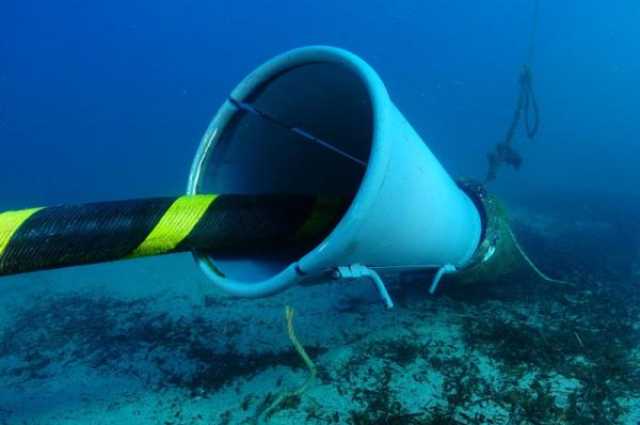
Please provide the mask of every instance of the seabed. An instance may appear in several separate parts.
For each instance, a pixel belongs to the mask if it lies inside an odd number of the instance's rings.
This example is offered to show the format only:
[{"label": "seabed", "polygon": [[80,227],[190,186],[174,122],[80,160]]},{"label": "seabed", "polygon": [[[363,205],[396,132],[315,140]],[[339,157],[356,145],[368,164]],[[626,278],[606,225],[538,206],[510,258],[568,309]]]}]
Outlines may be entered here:
[{"label": "seabed", "polygon": [[[575,288],[530,281],[476,289],[445,287],[434,297],[428,296],[429,276],[406,277],[390,286],[396,309],[387,311],[367,281],[296,288],[272,298],[256,300],[235,299],[212,291],[187,255],[39,273],[3,279],[0,301],[0,424],[165,424],[460,424],[630,424],[640,424],[640,278],[630,260],[607,246],[608,223],[586,222],[558,222],[555,218],[516,209],[514,228],[540,267],[548,271],[564,270],[563,278],[577,283]],[[283,309],[287,304],[295,309],[295,333],[318,368],[316,377],[301,395],[288,395],[304,384],[310,374],[288,337]]]}]

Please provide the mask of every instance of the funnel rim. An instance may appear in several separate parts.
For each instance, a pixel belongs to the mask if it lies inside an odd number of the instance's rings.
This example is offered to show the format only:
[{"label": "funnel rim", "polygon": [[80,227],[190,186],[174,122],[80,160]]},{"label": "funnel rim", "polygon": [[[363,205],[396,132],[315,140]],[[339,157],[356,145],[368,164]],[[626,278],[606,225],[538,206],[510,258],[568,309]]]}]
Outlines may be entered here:
[{"label": "funnel rim", "polygon": [[[297,283],[311,275],[321,275],[345,248],[345,240],[357,232],[362,214],[373,204],[373,198],[369,193],[376,192],[382,183],[389,156],[387,151],[391,148],[388,143],[383,143],[388,114],[389,97],[385,86],[375,70],[366,62],[358,56],[344,49],[323,45],[315,45],[293,49],[276,56],[256,68],[243,79],[230,93],[230,97],[237,100],[244,101],[267,82],[288,71],[301,66],[316,63],[331,63],[343,66],[355,75],[365,87],[371,105],[372,123],[371,146],[366,168],[358,188],[349,206],[340,221],[318,245],[300,258],[293,261],[282,270],[269,278],[258,282],[247,282],[229,279],[210,270],[213,259],[205,253],[193,252],[196,261],[217,287],[236,295],[250,297],[265,296],[284,289]],[[200,170],[213,148],[220,133],[218,129],[224,128],[236,111],[227,98],[212,120],[202,139],[192,165],[187,191],[188,194],[197,194],[200,180]],[[298,272],[292,274],[292,268]]]}]

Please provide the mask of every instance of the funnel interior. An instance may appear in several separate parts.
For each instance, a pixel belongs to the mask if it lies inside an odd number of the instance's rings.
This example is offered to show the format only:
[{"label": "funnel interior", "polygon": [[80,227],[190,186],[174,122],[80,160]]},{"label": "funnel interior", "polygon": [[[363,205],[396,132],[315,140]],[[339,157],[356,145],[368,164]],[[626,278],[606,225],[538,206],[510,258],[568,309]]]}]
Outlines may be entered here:
[{"label": "funnel interior", "polygon": [[[352,199],[358,190],[366,169],[373,137],[373,119],[372,102],[366,87],[358,75],[340,63],[316,62],[293,67],[264,79],[242,98],[231,96],[225,107],[232,108],[232,114],[220,126],[220,133],[206,156],[198,187],[198,192],[213,193],[261,194],[265,193],[343,196]],[[288,252],[266,252],[251,258],[214,258],[215,265],[229,278],[247,281],[259,281],[269,278],[300,258],[300,253]]]}]

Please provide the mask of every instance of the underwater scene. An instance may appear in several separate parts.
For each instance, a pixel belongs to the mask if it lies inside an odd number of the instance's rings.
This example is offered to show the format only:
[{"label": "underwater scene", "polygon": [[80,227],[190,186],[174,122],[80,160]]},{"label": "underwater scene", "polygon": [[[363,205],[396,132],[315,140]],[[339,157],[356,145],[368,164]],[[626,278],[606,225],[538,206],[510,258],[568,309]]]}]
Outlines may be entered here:
[{"label": "underwater scene", "polygon": [[276,424],[419,425],[640,425],[640,2],[628,0],[610,2],[533,0],[269,1],[227,2],[211,0],[82,2],[78,1],[3,0],[0,26],[0,425],[249,425]]}]

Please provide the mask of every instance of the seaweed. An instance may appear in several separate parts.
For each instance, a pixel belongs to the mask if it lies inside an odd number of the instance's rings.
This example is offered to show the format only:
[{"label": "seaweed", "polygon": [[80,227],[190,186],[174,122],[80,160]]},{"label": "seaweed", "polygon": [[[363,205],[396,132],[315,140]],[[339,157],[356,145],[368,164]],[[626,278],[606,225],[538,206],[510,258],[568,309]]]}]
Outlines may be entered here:
[{"label": "seaweed", "polygon": [[[361,410],[350,410],[347,423],[351,425],[416,425],[423,424],[420,419],[424,416],[424,412],[409,412],[404,409],[399,401],[394,399],[392,390],[390,388],[390,383],[392,376],[392,371],[387,365],[381,369],[379,376],[375,376],[376,385],[374,388],[366,387],[359,387],[354,389],[352,397],[353,401],[359,404],[364,404],[365,408]],[[373,373],[373,370],[368,371]]]},{"label": "seaweed", "polygon": [[401,366],[405,366],[415,361],[425,355],[427,346],[425,343],[419,342],[414,338],[399,338],[394,340],[377,341],[367,344],[363,350],[371,355],[384,359],[397,364]]},{"label": "seaweed", "polygon": [[[510,390],[500,401],[510,407],[511,415],[535,424],[555,423],[553,422],[581,425],[589,423],[614,423],[625,411],[618,398],[629,395],[640,396],[640,374],[637,366],[629,354],[640,343],[640,335],[633,326],[638,310],[638,294],[632,291],[623,291],[619,288],[603,287],[594,283],[591,288],[563,302],[540,298],[534,306],[543,306],[541,322],[533,324],[516,315],[498,314],[487,314],[464,320],[464,337],[467,345],[485,352],[500,364],[506,375],[518,377],[533,371],[537,374],[528,390]],[[555,405],[552,390],[549,386],[547,377],[554,373],[577,380],[580,386],[567,396],[567,406],[560,408]]]},{"label": "seaweed", "polygon": [[[147,385],[159,390],[169,387],[178,387],[186,390],[193,397],[203,397],[238,377],[251,377],[268,368],[280,365],[296,368],[304,367],[295,351],[291,349],[269,352],[237,352],[228,342],[230,334],[239,332],[243,324],[231,321],[227,322],[224,328],[200,317],[174,318],[167,314],[152,311],[153,299],[126,301],[108,297],[92,297],[80,295],[39,298],[29,307],[17,311],[0,336],[0,357],[11,355],[21,360],[13,367],[0,370],[2,376],[20,380],[43,379],[55,376],[57,370],[49,367],[53,362],[67,366],[84,365],[110,374],[133,375]],[[327,349],[315,346],[306,348],[313,357],[322,353]]]}]

